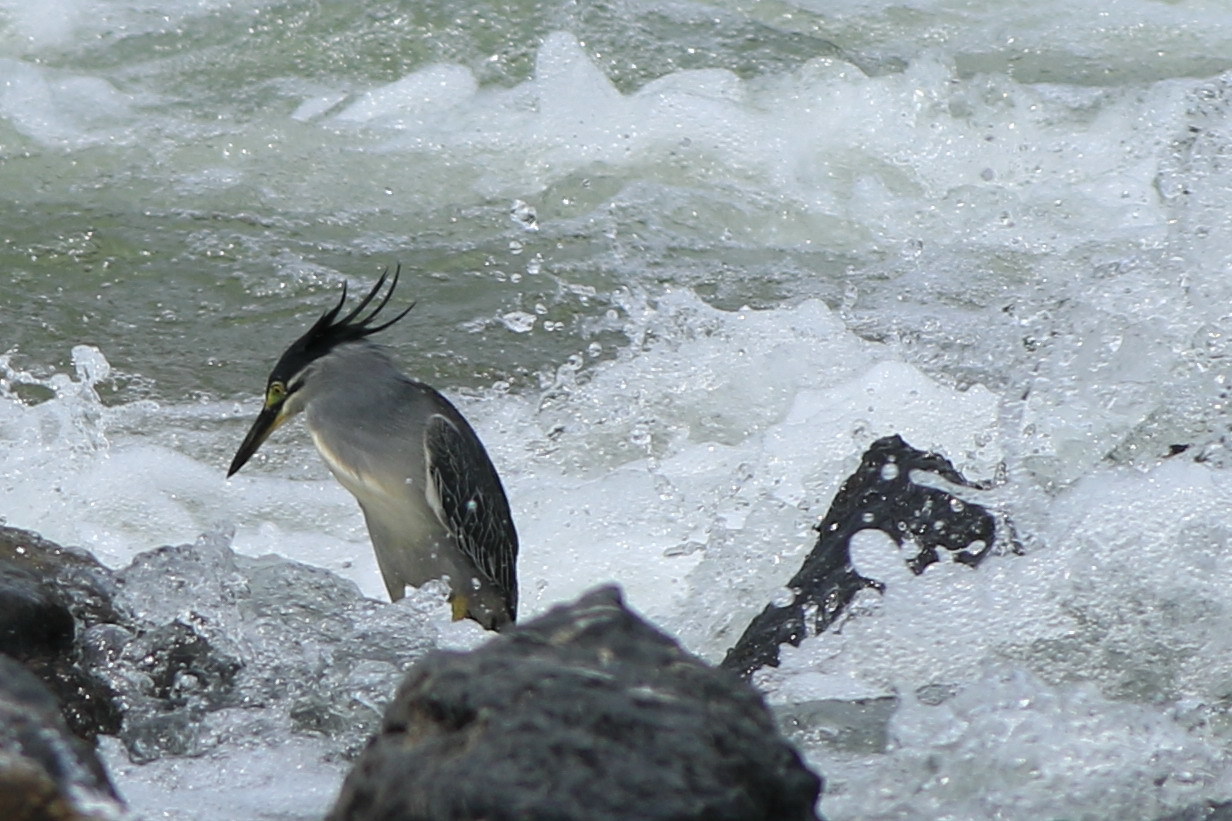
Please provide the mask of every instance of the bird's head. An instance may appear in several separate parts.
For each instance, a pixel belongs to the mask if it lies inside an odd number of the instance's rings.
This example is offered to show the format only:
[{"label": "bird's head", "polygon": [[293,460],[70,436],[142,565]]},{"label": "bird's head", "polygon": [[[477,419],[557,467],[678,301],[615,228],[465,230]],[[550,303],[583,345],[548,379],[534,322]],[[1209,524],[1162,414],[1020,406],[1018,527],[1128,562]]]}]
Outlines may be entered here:
[{"label": "bird's head", "polygon": [[236,453],[228,471],[228,477],[234,475],[252,456],[273,431],[302,408],[299,393],[313,376],[312,364],[340,345],[361,340],[389,327],[402,318],[414,307],[413,303],[390,320],[374,325],[374,321],[385,307],[397,285],[400,271],[400,265],[394,271],[388,288],[372,310],[364,316],[360,316],[377,297],[385,285],[389,272],[385,271],[368,294],[347,314],[338,318],[348,295],[345,281],[339,302],[326,312],[300,337],[288,347],[272,370],[267,382],[263,407]]}]

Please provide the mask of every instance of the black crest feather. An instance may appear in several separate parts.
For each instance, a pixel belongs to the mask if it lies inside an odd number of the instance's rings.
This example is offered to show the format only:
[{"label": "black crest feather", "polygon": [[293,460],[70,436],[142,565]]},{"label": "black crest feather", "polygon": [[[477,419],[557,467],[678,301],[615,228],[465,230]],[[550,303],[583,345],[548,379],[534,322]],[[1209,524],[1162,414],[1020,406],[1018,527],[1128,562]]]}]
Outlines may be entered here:
[{"label": "black crest feather", "polygon": [[350,312],[339,318],[347,298],[347,285],[344,281],[341,297],[336,305],[327,311],[298,339],[286,351],[271,375],[271,381],[286,381],[309,362],[326,354],[338,345],[363,339],[384,330],[400,320],[416,306],[414,302],[391,319],[374,324],[389,301],[397,285],[400,273],[400,265],[396,265],[388,289],[367,315],[361,316],[383,289],[390,273],[388,267],[381,275],[372,289]]}]

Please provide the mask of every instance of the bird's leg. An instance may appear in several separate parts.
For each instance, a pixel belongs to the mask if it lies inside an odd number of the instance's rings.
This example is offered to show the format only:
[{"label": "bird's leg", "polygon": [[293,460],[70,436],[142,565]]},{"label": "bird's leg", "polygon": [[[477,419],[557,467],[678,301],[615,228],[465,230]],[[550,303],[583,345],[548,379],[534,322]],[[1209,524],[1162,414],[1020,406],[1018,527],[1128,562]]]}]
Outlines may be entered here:
[{"label": "bird's leg", "polygon": [[452,620],[457,621],[467,618],[469,607],[469,601],[467,596],[455,594],[450,597],[450,602],[452,610]]}]

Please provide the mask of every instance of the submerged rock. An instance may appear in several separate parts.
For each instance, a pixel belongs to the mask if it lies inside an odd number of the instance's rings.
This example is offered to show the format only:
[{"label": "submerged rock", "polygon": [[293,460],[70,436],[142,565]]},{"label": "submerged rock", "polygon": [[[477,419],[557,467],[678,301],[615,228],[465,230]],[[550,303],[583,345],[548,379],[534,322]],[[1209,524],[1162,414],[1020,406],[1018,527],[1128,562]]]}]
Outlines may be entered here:
[{"label": "submerged rock", "polygon": [[795,596],[787,605],[769,604],[750,624],[719,666],[747,677],[761,667],[779,665],[779,646],[787,642],[797,647],[805,637],[827,630],[862,588],[882,589],[881,583],[858,574],[851,562],[850,541],[857,532],[871,528],[884,532],[901,547],[907,541],[918,551],[907,563],[913,573],[922,573],[927,566],[939,560],[938,548],[952,552],[954,561],[975,566],[989,553],[999,535],[996,517],[984,507],[964,501],[944,490],[914,482],[912,472],[926,472],[956,486],[973,487],[944,456],[917,450],[896,435],[877,440],[866,450],[858,470],[845,480],[819,527],[819,539],[788,586]]},{"label": "submerged rock", "polygon": [[81,738],[92,741],[99,733],[114,733],[119,729],[120,715],[113,691],[82,662],[84,629],[94,624],[123,621],[113,602],[115,586],[111,572],[84,550],[62,547],[28,531],[0,526],[0,651],[23,663],[57,696],[70,729]]},{"label": "submerged rock", "polygon": [[759,694],[735,677],[705,665],[625,607],[616,587],[593,590],[571,605],[558,607],[468,653],[434,652],[415,664],[386,712],[383,724],[348,776],[328,821],[391,819],[510,821],[529,818],[587,821],[759,821],[812,821],[822,782],[780,736]]},{"label": "submerged rock", "polygon": [[[111,571],[82,549],[61,547],[27,531],[0,527],[0,651],[12,655],[52,690],[72,731],[90,742],[99,734],[118,735],[132,760],[146,763],[164,756],[202,755],[236,738],[272,741],[296,733],[331,736],[340,757],[355,754],[380,721],[381,712],[410,663],[437,644],[437,628],[424,609],[436,601],[428,590],[396,606],[365,598],[354,584],[325,570],[273,556],[254,558],[235,554],[225,533],[205,535],[194,544],[162,547],[140,554],[123,570]],[[448,618],[442,592],[439,610]]]},{"label": "submerged rock", "polygon": [[71,733],[60,712],[56,697],[33,675],[12,659],[0,655],[0,817],[6,821],[103,821],[125,817],[124,810],[102,766],[89,746]]},{"label": "submerged rock", "polygon": [[323,569],[273,556],[254,558],[234,553],[227,534],[216,532],[190,544],[162,547],[140,554],[118,574],[119,603],[136,617],[132,632],[98,637],[107,661],[101,670],[124,696],[127,710],[120,736],[133,760],[144,763],[165,756],[202,755],[236,738],[271,741],[295,733],[330,735],[340,756],[356,753],[379,722],[381,706],[389,700],[410,663],[436,645],[436,625],[414,609],[416,598],[395,605],[365,598],[353,583]]}]

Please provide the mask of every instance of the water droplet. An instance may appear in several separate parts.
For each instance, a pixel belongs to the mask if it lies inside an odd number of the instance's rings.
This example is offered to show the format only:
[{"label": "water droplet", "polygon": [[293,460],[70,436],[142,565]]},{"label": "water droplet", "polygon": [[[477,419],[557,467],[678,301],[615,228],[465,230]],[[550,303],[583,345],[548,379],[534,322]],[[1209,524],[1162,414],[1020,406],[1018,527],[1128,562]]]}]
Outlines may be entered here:
[{"label": "water droplet", "polygon": [[510,218],[528,231],[537,231],[539,227],[537,223],[537,216],[535,208],[522,200],[516,198],[511,205]]},{"label": "water droplet", "polygon": [[532,330],[538,318],[532,314],[521,311],[514,311],[502,315],[501,320],[508,329],[516,333],[526,333]]}]

